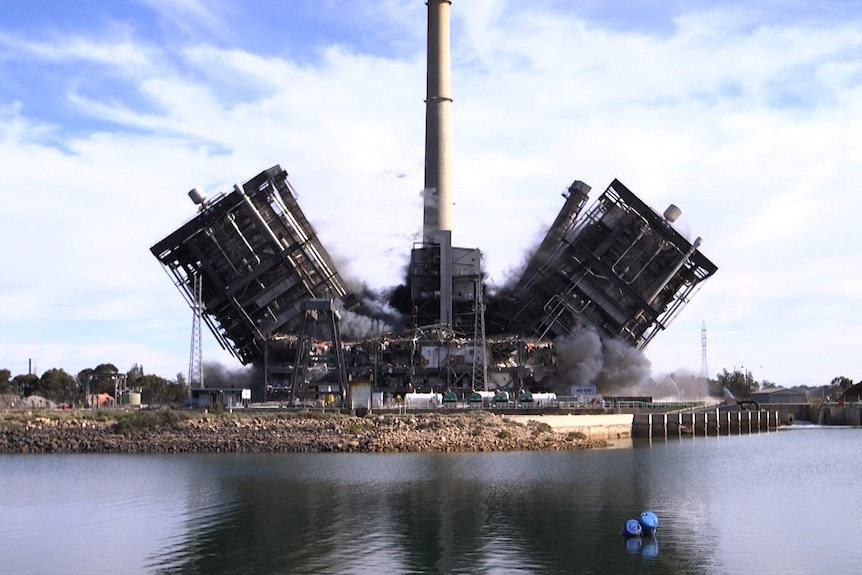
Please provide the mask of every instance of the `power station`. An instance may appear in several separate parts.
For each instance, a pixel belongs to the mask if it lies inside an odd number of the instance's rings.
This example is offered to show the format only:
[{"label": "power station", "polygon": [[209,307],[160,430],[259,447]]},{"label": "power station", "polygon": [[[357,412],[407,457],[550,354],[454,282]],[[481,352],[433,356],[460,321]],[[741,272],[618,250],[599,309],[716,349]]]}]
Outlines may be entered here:
[{"label": "power station", "polygon": [[367,381],[375,392],[394,396],[420,390],[464,398],[475,392],[562,392],[590,383],[557,377],[554,341],[587,330],[641,349],[669,324],[717,267],[699,251],[700,238],[690,242],[672,226],[681,211],[673,205],[659,215],[617,179],[586,209],[590,187],[579,180],[568,187],[562,209],[516,282],[490,294],[486,288],[480,249],[453,247],[451,169],[450,0],[428,0],[428,30],[425,160],[422,241],[412,247],[405,285],[394,291],[410,296],[401,306],[402,322],[386,334],[352,334],[345,342],[340,325],[346,314],[374,317],[359,295],[350,294],[333,262],[298,203],[285,171],[276,165],[210,200],[197,188],[188,193],[199,209],[193,218],[151,248],[183,296],[223,346],[243,364],[258,366],[263,378],[253,397],[257,400],[277,399],[342,401],[350,381]]}]

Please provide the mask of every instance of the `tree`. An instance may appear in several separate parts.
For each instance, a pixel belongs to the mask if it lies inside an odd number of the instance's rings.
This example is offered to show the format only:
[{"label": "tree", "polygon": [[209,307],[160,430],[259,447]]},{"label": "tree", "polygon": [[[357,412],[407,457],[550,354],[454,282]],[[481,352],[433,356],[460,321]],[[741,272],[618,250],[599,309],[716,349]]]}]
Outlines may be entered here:
[{"label": "tree", "polygon": [[78,389],[77,380],[72,376],[61,369],[54,368],[45,372],[38,381],[37,386],[38,391],[34,392],[48,399],[60,402],[71,402],[78,399]]},{"label": "tree", "polygon": [[135,387],[144,386],[138,381],[144,377],[143,366],[138,364],[134,364],[131,368],[127,373],[127,385],[130,387]]},{"label": "tree", "polygon": [[119,370],[114,364],[108,363],[96,365],[91,375],[90,392],[92,394],[108,393],[114,396],[119,375]]},{"label": "tree", "polygon": [[142,388],[142,400],[148,403],[158,404],[159,403],[175,404],[184,402],[186,397],[186,389],[185,385],[170,381],[161,377],[153,375],[146,375],[138,379],[138,383]]},{"label": "tree", "polygon": [[34,374],[16,375],[12,381],[13,385],[18,389],[19,394],[26,397],[38,392],[37,391],[39,382],[39,377]]},{"label": "tree", "polygon": [[830,384],[821,386],[822,394],[824,400],[838,400],[843,394],[847,390],[854,385],[852,379],[842,376],[832,378]]},{"label": "tree", "polygon": [[6,369],[0,369],[0,393],[10,393],[15,392],[11,381],[11,374],[10,370]]},{"label": "tree", "polygon": [[854,385],[853,380],[847,377],[843,376],[839,376],[832,379],[830,383],[831,387],[836,388],[834,389],[840,393],[842,393],[847,390]]},{"label": "tree", "polygon": [[759,384],[755,381],[751,371],[742,371],[736,368],[732,373],[724,369],[716,378],[718,385],[732,394],[735,399],[746,400],[750,398],[752,392],[759,389]]}]

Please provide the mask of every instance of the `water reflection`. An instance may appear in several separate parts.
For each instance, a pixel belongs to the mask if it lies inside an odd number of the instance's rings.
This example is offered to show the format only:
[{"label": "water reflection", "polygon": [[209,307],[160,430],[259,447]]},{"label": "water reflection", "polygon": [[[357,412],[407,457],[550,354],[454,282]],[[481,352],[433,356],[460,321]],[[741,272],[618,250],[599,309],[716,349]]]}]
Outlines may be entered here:
[{"label": "water reflection", "polygon": [[[425,455],[225,456],[199,462],[212,478],[211,489],[192,491],[184,538],[167,543],[148,565],[157,573],[498,573],[503,572],[602,573],[626,567],[625,556],[633,552],[644,560],[660,562],[657,538],[629,540],[620,551],[619,526],[625,517],[650,507],[644,481],[632,469],[642,461],[636,449],[622,457],[618,451],[583,454],[524,453],[516,454]],[[706,561],[688,548],[685,561],[673,560],[662,566],[665,573],[693,573]],[[675,538],[671,537],[670,556],[674,555]]]},{"label": "water reflection", "polygon": [[643,548],[643,540],[639,537],[633,537],[631,538],[624,538],[623,540],[626,552],[633,555],[640,554]]},{"label": "water reflection", "polygon": [[[862,562],[862,550],[853,539],[862,507],[856,503],[855,485],[862,472],[862,460],[854,456],[862,429],[821,429],[631,444],[631,448],[573,453],[420,454],[406,455],[18,456],[0,457],[0,548],[4,572],[20,575],[61,572],[97,574],[346,573],[626,573],[706,574],[767,572],[850,573]],[[649,508],[662,519],[656,536],[625,541],[619,533],[624,522]],[[93,553],[93,542],[109,542],[104,553]]]},{"label": "water reflection", "polygon": [[642,558],[649,560],[653,560],[658,557],[659,549],[658,540],[656,535],[645,541],[641,552]]}]

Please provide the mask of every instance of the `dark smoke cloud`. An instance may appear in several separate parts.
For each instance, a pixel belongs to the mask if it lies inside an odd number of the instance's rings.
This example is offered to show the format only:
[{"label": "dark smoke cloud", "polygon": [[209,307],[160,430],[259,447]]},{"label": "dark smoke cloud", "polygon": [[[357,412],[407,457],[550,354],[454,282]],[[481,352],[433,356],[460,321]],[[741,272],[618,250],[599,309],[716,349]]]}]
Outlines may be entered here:
[{"label": "dark smoke cloud", "polygon": [[[533,265],[533,273],[542,265],[546,263],[548,254],[539,254],[539,249],[544,236],[538,235],[533,241],[533,246],[524,253],[522,261],[504,270],[500,279],[492,284],[486,284],[485,302],[486,306],[486,328],[489,335],[516,334],[524,334],[530,331],[527,326],[533,318],[519,317],[518,292],[518,285],[524,278],[529,267]],[[484,268],[483,275],[487,277]]]},{"label": "dark smoke cloud", "polygon": [[402,329],[407,323],[407,317],[390,304],[390,294],[374,291],[363,285],[353,293],[359,300],[358,308],[349,310],[343,309],[338,310],[341,318],[339,326],[343,340],[354,341],[379,337]]},{"label": "dark smoke cloud", "polygon": [[573,385],[595,385],[599,394],[606,395],[633,395],[651,383],[651,364],[641,351],[621,341],[610,339],[602,340],[596,330],[591,328],[581,328],[571,334],[558,338],[554,343],[557,366],[555,389],[558,394],[567,395]]},{"label": "dark smoke cloud", "polygon": [[258,368],[250,366],[227,366],[214,362],[204,362],[204,383],[205,387],[218,389],[233,388],[249,388],[253,389],[258,388],[262,389],[264,378],[262,370]]},{"label": "dark smoke cloud", "polygon": [[603,342],[603,367],[596,381],[597,387],[608,395],[623,395],[641,387],[651,381],[651,363],[639,349],[619,340],[610,339]]},{"label": "dark smoke cloud", "polygon": [[593,329],[581,329],[568,336],[558,338],[554,344],[557,369],[556,381],[557,393],[568,395],[570,388],[574,385],[580,386],[593,384],[599,375],[603,367],[602,344],[600,337]]}]

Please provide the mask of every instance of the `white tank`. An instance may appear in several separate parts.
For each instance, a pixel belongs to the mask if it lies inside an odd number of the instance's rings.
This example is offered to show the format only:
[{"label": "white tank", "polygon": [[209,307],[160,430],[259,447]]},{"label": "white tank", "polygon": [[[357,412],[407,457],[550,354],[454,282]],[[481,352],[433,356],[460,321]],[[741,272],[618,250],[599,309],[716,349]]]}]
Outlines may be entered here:
[{"label": "white tank", "polygon": [[188,192],[188,194],[193,203],[197,205],[203,204],[206,200],[206,196],[200,187],[196,187]]},{"label": "white tank", "polygon": [[137,407],[141,406],[141,393],[136,391],[126,391],[123,395],[123,403],[127,405]]},{"label": "white tank", "polygon": [[675,204],[670,204],[665,210],[663,215],[666,220],[670,222],[674,222],[678,219],[681,214],[681,210]]},{"label": "white tank", "polygon": [[537,405],[547,405],[557,401],[557,397],[555,393],[533,393],[532,395],[534,403]]},{"label": "white tank", "polygon": [[442,394],[430,392],[428,393],[413,392],[405,394],[405,403],[408,408],[419,409],[430,409],[440,407],[442,404]]}]

